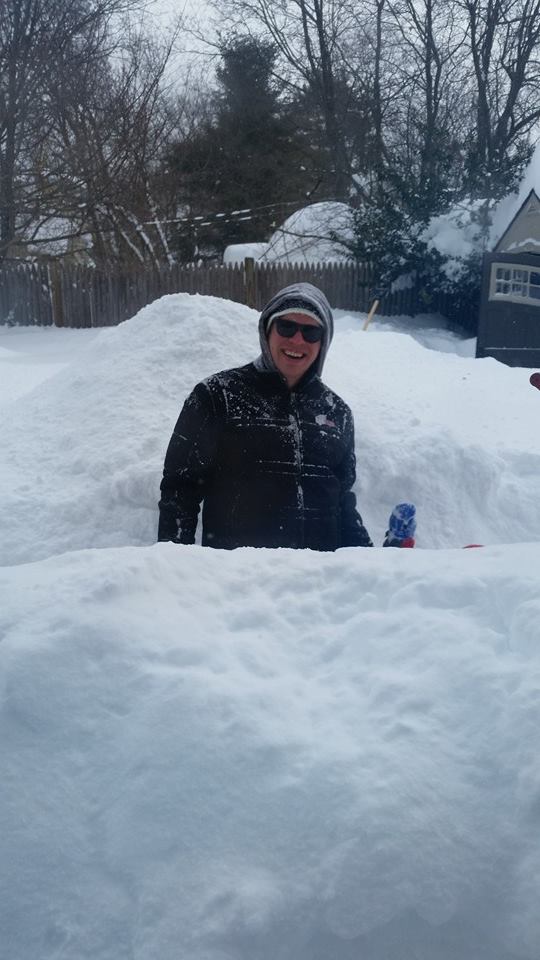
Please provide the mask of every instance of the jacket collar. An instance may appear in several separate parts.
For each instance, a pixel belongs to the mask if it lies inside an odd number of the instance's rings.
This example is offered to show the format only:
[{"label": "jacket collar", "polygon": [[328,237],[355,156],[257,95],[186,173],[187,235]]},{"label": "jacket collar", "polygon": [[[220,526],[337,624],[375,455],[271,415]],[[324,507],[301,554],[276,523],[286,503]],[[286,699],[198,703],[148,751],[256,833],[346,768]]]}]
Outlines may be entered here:
[{"label": "jacket collar", "polygon": [[316,363],[313,363],[300,380],[292,390],[288,387],[286,380],[283,376],[277,369],[271,360],[267,362],[266,357],[261,354],[253,363],[252,365],[256,372],[263,378],[265,382],[275,387],[279,387],[289,394],[300,394],[306,392],[312,383],[320,380],[316,367]]}]

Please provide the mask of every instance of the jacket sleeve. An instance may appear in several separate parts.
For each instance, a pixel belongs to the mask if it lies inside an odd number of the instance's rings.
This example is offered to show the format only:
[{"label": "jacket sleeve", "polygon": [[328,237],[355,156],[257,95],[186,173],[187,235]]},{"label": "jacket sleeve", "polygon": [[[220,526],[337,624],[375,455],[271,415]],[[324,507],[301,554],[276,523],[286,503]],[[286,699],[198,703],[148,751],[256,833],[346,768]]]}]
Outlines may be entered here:
[{"label": "jacket sleeve", "polygon": [[346,452],[341,464],[338,475],[341,486],[341,547],[351,546],[372,547],[373,543],[364,525],[356,506],[356,497],[353,490],[356,478],[356,463],[354,439],[354,428],[352,414],[348,410],[345,425]]},{"label": "jacket sleeve", "polygon": [[187,544],[194,543],[200,506],[213,470],[217,441],[217,418],[210,389],[203,383],[199,383],[186,400],[175,427],[165,457],[163,477],[160,488],[158,540]]}]

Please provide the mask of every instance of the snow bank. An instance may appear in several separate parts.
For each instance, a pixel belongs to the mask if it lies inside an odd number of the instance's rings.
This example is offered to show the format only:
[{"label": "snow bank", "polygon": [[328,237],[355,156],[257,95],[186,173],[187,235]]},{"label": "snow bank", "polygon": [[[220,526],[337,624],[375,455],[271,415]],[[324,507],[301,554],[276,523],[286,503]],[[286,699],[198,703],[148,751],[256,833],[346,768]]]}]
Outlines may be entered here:
[{"label": "snow bank", "polygon": [[353,210],[346,204],[335,201],[327,201],[313,204],[292,214],[272,236],[261,259],[270,262],[293,263],[322,263],[346,261],[350,258],[345,244],[353,240]]},{"label": "snow bank", "polygon": [[6,570],[0,575],[2,714],[0,837],[0,927],[9,960],[68,958],[99,960],[274,960],[404,960],[537,960],[540,935],[538,904],[540,878],[538,736],[540,720],[540,654],[537,642],[540,611],[540,547],[536,545],[455,552],[355,550],[320,556],[305,552],[240,550],[229,554],[164,544],[145,549],[86,551]]},{"label": "snow bank", "polygon": [[0,366],[1,372],[0,395],[0,406],[10,404],[27,394],[42,383],[73,362],[73,357],[84,353],[85,349],[97,335],[96,329],[81,330],[32,327],[0,327]]},{"label": "snow bank", "polygon": [[[157,505],[164,453],[180,408],[193,384],[217,370],[246,362],[258,352],[257,314],[248,307],[214,298],[180,294],[162,298],[119,327],[101,331],[77,361],[32,391],[23,404],[11,406],[2,428],[4,466],[0,472],[0,563],[25,563],[68,550],[154,543],[157,526]],[[395,503],[408,498],[418,505],[420,546],[460,546],[471,541],[489,543],[540,539],[538,400],[523,370],[508,368],[490,359],[478,360],[430,351],[402,332],[363,332],[357,316],[349,321],[341,320],[326,365],[325,380],[349,402],[356,417],[359,506],[374,541],[381,543],[389,513]]]},{"label": "snow bank", "polygon": [[152,543],[156,538],[157,504],[164,453],[182,402],[196,381],[225,366],[249,360],[251,353],[249,345],[256,327],[256,315],[243,306],[216,299],[185,294],[166,297],[139,312],[135,319],[99,333],[80,359],[32,392],[23,405],[12,407],[2,435],[7,464],[0,472],[0,518],[4,534],[0,548],[0,563],[27,562],[67,550],[114,545]]},{"label": "snow bank", "polygon": [[321,263],[344,262],[350,259],[346,244],[353,242],[353,211],[347,204],[336,201],[326,201],[310,205],[295,212],[276,230],[268,242],[229,245],[224,252],[224,263],[243,263],[245,257],[252,257],[257,260],[270,263]]},{"label": "snow bank", "polygon": [[[18,368],[18,383],[0,376],[2,466],[0,470],[0,768],[0,923],[3,951],[9,960],[440,960],[537,960],[540,941],[540,781],[536,748],[540,723],[540,543],[540,519],[539,400],[525,371],[469,356],[471,345],[429,328],[432,320],[408,322],[411,336],[380,319],[363,333],[362,318],[340,311],[324,377],[351,405],[355,414],[359,502],[370,533],[380,543],[390,509],[399,499],[414,499],[419,509],[419,550],[345,550],[329,555],[290,551],[240,550],[231,553],[155,543],[162,458],[181,403],[196,380],[249,359],[257,352],[257,314],[243,306],[212,298],[176,294],[158,301],[116,329],[73,332],[78,354],[70,361],[66,331],[39,331],[37,354],[17,331],[0,331],[0,373]],[[482,550],[431,550],[472,541],[493,544]]]}]

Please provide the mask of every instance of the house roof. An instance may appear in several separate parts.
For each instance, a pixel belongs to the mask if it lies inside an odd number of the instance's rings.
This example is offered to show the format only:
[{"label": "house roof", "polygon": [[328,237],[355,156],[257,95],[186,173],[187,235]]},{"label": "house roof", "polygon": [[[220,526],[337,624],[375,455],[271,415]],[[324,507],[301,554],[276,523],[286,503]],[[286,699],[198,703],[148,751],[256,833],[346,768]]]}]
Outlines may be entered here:
[{"label": "house roof", "polygon": [[529,253],[540,254],[540,199],[533,188],[532,189],[496,244],[493,252],[520,253]]}]

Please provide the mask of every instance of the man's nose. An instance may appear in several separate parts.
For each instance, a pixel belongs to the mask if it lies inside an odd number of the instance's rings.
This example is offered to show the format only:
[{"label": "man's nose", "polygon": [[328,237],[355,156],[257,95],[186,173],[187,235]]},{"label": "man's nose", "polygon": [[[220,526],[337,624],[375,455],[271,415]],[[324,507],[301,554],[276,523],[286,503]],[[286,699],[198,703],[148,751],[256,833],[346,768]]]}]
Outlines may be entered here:
[{"label": "man's nose", "polygon": [[299,343],[303,343],[304,341],[302,333],[300,329],[297,329],[294,334],[290,339],[294,342],[298,344]]}]

